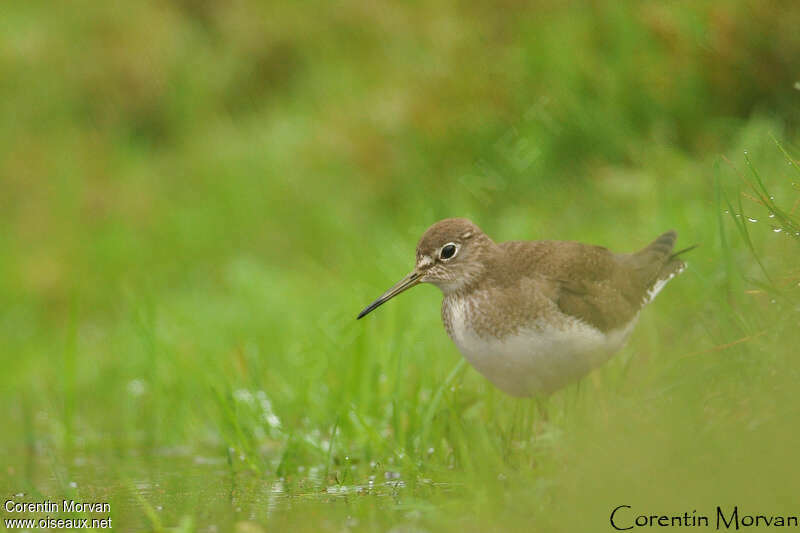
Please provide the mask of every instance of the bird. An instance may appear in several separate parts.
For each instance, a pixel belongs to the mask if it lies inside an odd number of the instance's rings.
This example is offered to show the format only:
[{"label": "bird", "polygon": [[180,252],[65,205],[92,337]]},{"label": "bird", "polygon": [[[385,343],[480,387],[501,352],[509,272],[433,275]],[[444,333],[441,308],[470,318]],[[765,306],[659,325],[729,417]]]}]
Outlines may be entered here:
[{"label": "bird", "polygon": [[414,269],[358,314],[360,319],[399,294],[421,283],[432,283],[443,292],[441,316],[446,332],[466,360],[500,390],[514,397],[545,397],[578,380],[605,363],[620,350],[633,330],[642,309],[651,302],[667,283],[687,267],[679,256],[696,246],[673,253],[677,233],[673,230],[666,231],[641,250],[631,253],[615,253],[604,247],[571,241],[547,240],[495,242],[470,220],[465,218],[448,218],[435,223],[424,232],[417,245]]}]

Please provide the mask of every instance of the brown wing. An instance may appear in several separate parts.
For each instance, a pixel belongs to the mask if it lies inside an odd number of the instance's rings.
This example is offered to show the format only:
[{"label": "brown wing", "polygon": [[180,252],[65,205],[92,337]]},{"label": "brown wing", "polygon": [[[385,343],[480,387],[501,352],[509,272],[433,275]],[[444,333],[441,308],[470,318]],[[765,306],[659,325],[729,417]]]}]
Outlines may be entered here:
[{"label": "brown wing", "polygon": [[630,322],[645,302],[648,291],[659,278],[664,277],[665,265],[670,262],[670,254],[675,238],[674,232],[667,232],[641,251],[634,254],[616,254],[602,247],[573,242],[556,241],[510,242],[501,244],[513,269],[530,273],[532,278],[540,276],[549,281],[549,296],[563,313],[576,317],[605,332],[621,327]]}]

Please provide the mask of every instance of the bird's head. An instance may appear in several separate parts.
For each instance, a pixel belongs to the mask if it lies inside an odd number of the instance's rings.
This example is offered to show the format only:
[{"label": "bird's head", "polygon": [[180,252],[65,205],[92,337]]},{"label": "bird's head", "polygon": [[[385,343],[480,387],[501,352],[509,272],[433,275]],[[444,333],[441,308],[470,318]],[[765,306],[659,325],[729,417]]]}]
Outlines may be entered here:
[{"label": "bird's head", "polygon": [[420,283],[431,283],[437,286],[446,294],[450,294],[467,286],[478,279],[486,269],[485,255],[494,244],[479,227],[466,218],[449,218],[437,222],[427,229],[417,245],[415,267],[413,271],[389,289],[359,314],[357,318],[361,318],[396,295]]}]

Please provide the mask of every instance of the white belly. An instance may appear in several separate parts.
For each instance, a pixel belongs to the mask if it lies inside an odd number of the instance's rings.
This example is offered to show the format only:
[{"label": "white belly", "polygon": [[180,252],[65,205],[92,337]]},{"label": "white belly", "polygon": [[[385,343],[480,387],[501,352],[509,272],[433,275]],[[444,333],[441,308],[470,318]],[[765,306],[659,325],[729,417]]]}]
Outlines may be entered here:
[{"label": "white belly", "polygon": [[451,326],[451,337],[464,357],[480,372],[495,385],[509,394],[516,396],[529,396],[539,394],[548,394],[577,380],[605,362],[620,349],[635,325],[636,318],[622,328],[605,333],[577,319],[562,314],[559,318],[564,320],[539,320],[513,334],[502,337],[479,335],[469,326],[465,304],[461,302],[453,302],[450,308]]}]

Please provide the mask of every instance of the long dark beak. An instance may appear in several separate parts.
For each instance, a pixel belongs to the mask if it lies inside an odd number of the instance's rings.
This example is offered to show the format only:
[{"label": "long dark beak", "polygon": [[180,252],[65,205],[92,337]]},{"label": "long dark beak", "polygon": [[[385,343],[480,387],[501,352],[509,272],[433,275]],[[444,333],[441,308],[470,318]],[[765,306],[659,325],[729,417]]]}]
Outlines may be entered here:
[{"label": "long dark beak", "polygon": [[395,296],[412,287],[420,283],[420,274],[415,270],[394,285],[372,303],[362,310],[356,318],[360,319],[375,309]]}]

